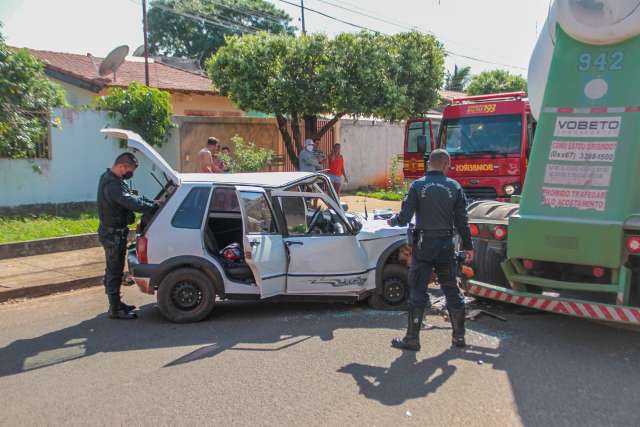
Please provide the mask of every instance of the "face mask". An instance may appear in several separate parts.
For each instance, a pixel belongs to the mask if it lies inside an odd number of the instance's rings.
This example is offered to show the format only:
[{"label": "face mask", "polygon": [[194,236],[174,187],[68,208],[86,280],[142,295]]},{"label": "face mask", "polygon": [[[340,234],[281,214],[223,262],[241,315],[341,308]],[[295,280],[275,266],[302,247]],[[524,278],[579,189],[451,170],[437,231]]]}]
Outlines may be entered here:
[{"label": "face mask", "polygon": [[133,176],[133,172],[131,171],[127,172],[121,177],[121,178],[125,180],[128,180],[132,178]]},{"label": "face mask", "polygon": [[310,145],[306,147],[306,150],[310,152],[313,152],[314,151],[314,147],[311,145]]}]

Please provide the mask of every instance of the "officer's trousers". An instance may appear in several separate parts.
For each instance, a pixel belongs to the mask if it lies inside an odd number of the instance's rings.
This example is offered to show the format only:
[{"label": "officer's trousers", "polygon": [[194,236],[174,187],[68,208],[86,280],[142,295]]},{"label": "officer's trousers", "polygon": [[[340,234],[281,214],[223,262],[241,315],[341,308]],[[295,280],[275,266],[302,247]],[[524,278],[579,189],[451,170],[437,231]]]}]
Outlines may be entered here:
[{"label": "officer's trousers", "polygon": [[445,296],[448,309],[455,310],[464,308],[464,298],[457,285],[456,274],[456,266],[454,245],[451,237],[434,237],[424,236],[418,240],[417,244],[413,249],[411,265],[409,272],[409,306],[422,309],[430,307],[430,300],[427,291],[428,284],[431,280],[432,273],[435,269],[442,290]]},{"label": "officer's trousers", "polygon": [[108,231],[101,229],[99,231],[99,240],[104,249],[106,265],[103,283],[105,287],[105,293],[108,295],[119,295],[122,282],[125,263],[128,230],[120,231]]}]

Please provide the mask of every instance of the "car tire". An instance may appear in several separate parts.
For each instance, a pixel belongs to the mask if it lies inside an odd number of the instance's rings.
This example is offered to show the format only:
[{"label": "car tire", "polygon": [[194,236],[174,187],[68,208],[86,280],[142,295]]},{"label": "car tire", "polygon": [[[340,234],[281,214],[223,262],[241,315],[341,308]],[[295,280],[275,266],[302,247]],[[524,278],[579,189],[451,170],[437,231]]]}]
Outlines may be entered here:
[{"label": "car tire", "polygon": [[216,295],[214,285],[206,274],[196,268],[179,268],[169,273],[161,282],[159,286],[157,299],[160,312],[169,320],[176,323],[185,323],[201,321],[209,315],[213,309]]},{"label": "car tire", "polygon": [[384,267],[382,278],[382,294],[375,293],[370,296],[368,300],[370,307],[375,309],[392,310],[405,309],[409,292],[408,283],[408,270],[406,266],[395,264],[390,264]]}]

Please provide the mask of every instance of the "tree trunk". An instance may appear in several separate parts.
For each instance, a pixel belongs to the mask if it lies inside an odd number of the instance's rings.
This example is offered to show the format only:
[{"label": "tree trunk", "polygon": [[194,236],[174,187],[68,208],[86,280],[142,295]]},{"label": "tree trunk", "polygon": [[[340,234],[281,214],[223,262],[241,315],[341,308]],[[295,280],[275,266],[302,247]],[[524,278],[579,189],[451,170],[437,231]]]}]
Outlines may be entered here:
[{"label": "tree trunk", "polygon": [[288,128],[288,121],[286,117],[280,114],[276,114],[276,118],[278,126],[279,131],[282,136],[287,154],[289,159],[296,169],[299,169],[299,163],[298,156],[299,150],[296,150],[296,145],[292,138]]},{"label": "tree trunk", "polygon": [[317,120],[318,120],[316,115],[303,115],[305,130],[305,138],[310,138],[315,140],[313,137],[315,136],[317,129]]},{"label": "tree trunk", "polygon": [[[340,119],[342,117],[347,113],[345,112],[338,113],[330,120],[320,129],[314,132],[311,136],[307,136],[315,141],[319,140],[322,136],[330,130]],[[316,128],[317,130],[317,123]]]}]

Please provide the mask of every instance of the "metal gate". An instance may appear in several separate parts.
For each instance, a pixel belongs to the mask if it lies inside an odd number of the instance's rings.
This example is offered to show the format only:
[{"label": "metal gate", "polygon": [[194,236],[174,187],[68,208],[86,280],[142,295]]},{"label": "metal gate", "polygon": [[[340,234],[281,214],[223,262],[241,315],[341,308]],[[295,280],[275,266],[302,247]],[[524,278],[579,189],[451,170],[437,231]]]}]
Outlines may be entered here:
[{"label": "metal gate", "polygon": [[[318,142],[318,149],[320,150],[328,157],[335,142],[335,127],[331,127],[321,138]],[[283,171],[296,171],[297,167],[290,160],[285,147],[284,154],[285,159],[283,167]],[[300,132],[303,143],[306,138],[304,124],[304,123],[300,123]],[[330,120],[322,119],[317,119],[317,127],[321,128]],[[289,131],[291,135],[291,125],[289,125]]]}]

